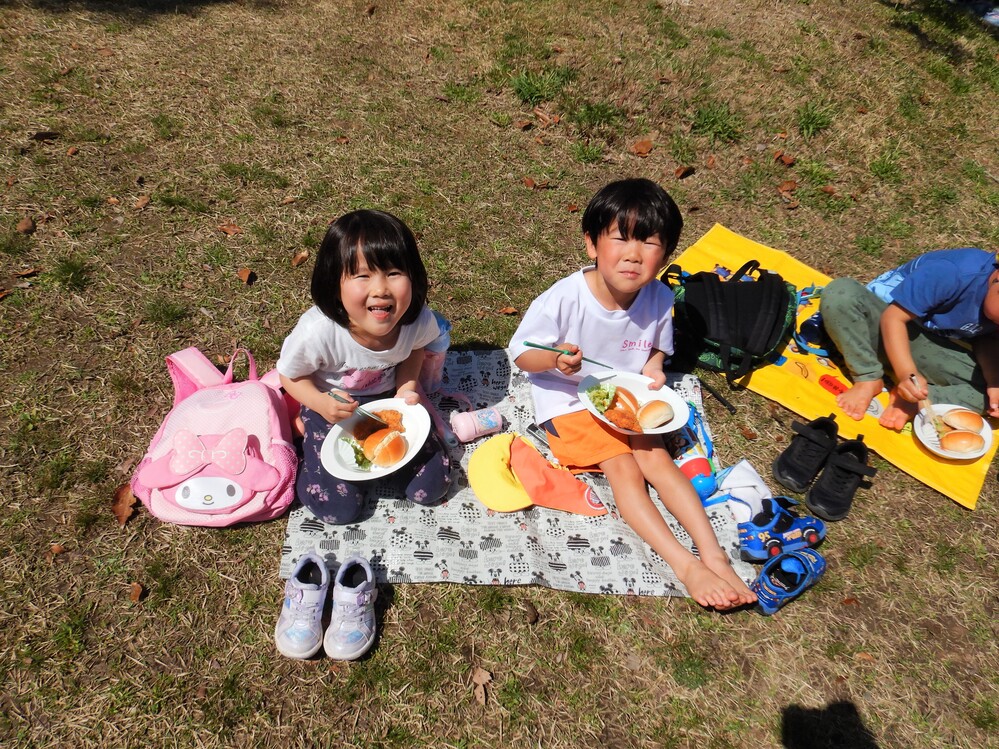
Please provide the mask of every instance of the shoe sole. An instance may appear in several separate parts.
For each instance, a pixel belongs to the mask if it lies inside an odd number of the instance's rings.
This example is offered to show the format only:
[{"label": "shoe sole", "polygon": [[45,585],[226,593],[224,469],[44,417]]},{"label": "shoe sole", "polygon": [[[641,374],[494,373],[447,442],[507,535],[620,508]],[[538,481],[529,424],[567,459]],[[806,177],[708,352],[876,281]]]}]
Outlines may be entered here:
[{"label": "shoe sole", "polygon": [[355,653],[347,655],[342,654],[338,655],[333,655],[327,649],[325,652],[332,660],[347,661],[351,661],[359,659],[369,651],[374,644],[376,637],[374,637],[364,645],[364,647]]},{"label": "shoe sole", "polygon": [[843,512],[838,514],[829,513],[824,509],[812,503],[810,495],[806,493],[805,500],[805,505],[813,514],[821,519],[831,522],[836,522],[846,518],[850,511],[850,508]]},{"label": "shoe sole", "polygon": [[322,642],[320,642],[318,646],[310,652],[303,654],[294,653],[284,649],[278,640],[275,632],[275,636],[274,640],[277,651],[282,655],[288,658],[300,660],[306,660],[314,657],[322,647]]},{"label": "shoe sole", "polygon": [[799,484],[781,473],[778,467],[779,457],[773,462],[771,468],[772,474],[777,481],[786,488],[798,493],[804,493],[808,487],[808,483],[803,484]]}]

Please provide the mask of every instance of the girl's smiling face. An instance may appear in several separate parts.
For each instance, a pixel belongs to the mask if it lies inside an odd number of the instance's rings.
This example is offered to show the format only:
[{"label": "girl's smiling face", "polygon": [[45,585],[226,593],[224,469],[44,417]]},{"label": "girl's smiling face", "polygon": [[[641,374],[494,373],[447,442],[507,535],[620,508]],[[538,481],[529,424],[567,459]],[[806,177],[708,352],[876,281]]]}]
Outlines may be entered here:
[{"label": "girl's smiling face", "polygon": [[341,280],[340,291],[341,302],[349,319],[349,330],[355,340],[370,349],[382,350],[393,347],[398,337],[398,325],[411,305],[413,290],[411,278],[404,272],[397,269],[378,270],[370,268],[362,252],[358,252],[356,272],[346,272]]}]

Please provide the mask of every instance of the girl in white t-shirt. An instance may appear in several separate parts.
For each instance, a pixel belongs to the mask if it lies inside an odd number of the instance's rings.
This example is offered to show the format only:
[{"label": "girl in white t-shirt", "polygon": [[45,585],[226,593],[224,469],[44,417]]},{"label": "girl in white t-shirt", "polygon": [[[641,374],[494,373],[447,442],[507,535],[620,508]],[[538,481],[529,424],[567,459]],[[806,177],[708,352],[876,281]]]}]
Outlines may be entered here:
[{"label": "girl in white t-shirt", "polygon": [[[425,399],[418,382],[426,346],[439,336],[439,325],[426,303],[428,279],[412,232],[397,217],[381,211],[361,210],[344,215],[331,224],[319,250],[310,288],[314,306],[304,313],[283,344],[277,367],[284,389],[300,403],[304,435],[303,454],[296,485],[298,499],[322,521],[340,525],[357,521],[365,502],[365,483],[334,478],[321,464],[319,451],[331,426],[351,416],[358,405],[379,398],[398,397],[413,405]],[[450,464],[441,437],[433,429],[418,454],[391,476],[405,486],[407,498],[425,505],[442,499],[450,486]],[[343,397],[346,403],[330,397],[333,392]]]}]

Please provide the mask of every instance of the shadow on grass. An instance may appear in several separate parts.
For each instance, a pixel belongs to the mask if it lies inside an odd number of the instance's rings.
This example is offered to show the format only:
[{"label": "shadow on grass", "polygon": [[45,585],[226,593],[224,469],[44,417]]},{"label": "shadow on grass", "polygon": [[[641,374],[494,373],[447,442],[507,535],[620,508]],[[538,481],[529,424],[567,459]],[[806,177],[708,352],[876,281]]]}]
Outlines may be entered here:
[{"label": "shadow on grass", "polygon": [[782,717],[782,745],[787,749],[879,749],[874,737],[866,727],[855,705],[847,701],[839,701],[822,708],[814,709],[791,705],[784,709]]}]

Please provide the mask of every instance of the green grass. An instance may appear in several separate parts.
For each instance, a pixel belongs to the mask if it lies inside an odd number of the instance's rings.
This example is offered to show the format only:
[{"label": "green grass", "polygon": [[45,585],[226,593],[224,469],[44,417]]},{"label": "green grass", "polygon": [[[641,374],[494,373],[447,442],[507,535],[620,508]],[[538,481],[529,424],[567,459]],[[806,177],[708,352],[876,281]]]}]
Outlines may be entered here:
[{"label": "green grass", "polygon": [[603,158],[604,150],[600,145],[588,142],[577,142],[572,144],[571,149],[573,157],[576,161],[585,164],[592,164],[600,162]]},{"label": "green grass", "polygon": [[810,139],[831,127],[833,120],[833,111],[829,106],[810,101],[798,107],[796,111],[796,123],[799,131],[805,139]]},{"label": "green grass", "polygon": [[530,106],[535,106],[543,102],[555,100],[576,76],[575,71],[567,67],[547,68],[541,72],[526,70],[518,73],[512,77],[510,83],[514,93],[521,103]]},{"label": "green grass", "polygon": [[220,164],[220,169],[225,176],[247,183],[253,183],[268,187],[284,188],[290,184],[289,180],[283,176],[258,164],[246,164],[228,162]]},{"label": "green grass", "polygon": [[164,328],[175,324],[190,316],[191,312],[187,304],[173,299],[163,294],[156,294],[147,301],[145,307],[145,319],[149,322]]},{"label": "green grass", "polygon": [[733,110],[727,102],[708,102],[696,109],[691,126],[691,132],[697,135],[708,137],[713,143],[717,141],[726,142],[735,142],[741,139],[745,125],[742,116]]},{"label": "green grass", "polygon": [[82,257],[74,256],[65,256],[59,258],[52,272],[53,277],[58,284],[72,291],[81,291],[91,284],[91,273],[89,265]]},{"label": "green grass", "polygon": [[901,147],[899,143],[893,143],[884,148],[870,163],[870,170],[873,175],[885,182],[892,184],[899,184],[902,180],[903,173],[900,165],[901,155]]}]

